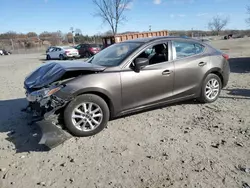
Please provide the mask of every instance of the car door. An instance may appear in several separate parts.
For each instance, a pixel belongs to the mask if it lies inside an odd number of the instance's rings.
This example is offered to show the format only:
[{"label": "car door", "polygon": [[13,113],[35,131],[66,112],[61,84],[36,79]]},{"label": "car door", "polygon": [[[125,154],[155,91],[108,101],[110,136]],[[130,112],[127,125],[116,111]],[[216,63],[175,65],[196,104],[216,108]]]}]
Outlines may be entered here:
[{"label": "car door", "polygon": [[83,44],[79,44],[76,48],[81,56],[85,53],[84,52]]},{"label": "car door", "polygon": [[84,44],[83,49],[83,53],[84,55],[88,52],[89,44]]},{"label": "car door", "polygon": [[53,47],[53,49],[51,49],[48,53],[53,60],[55,57],[56,49],[58,48]]},{"label": "car door", "polygon": [[[173,63],[170,59],[170,54],[168,42],[154,44],[146,47],[141,51],[139,55],[132,59],[128,66],[124,68],[121,72],[122,94],[122,105],[124,111],[129,110],[135,108],[162,102],[167,100],[168,98],[172,96],[173,88],[174,68]],[[145,67],[139,72],[135,72],[131,67],[135,58],[140,57],[144,57],[148,58],[152,55],[146,52],[152,52],[152,46],[158,45],[160,44],[165,45],[166,49],[166,54],[167,59],[158,63],[149,65]]]},{"label": "car door", "polygon": [[63,49],[59,48],[57,48],[55,55],[57,57],[54,57],[58,59],[61,53],[62,54],[63,53]]},{"label": "car door", "polygon": [[173,92],[174,97],[180,98],[192,96],[196,94],[200,89],[200,85],[203,79],[205,74],[209,67],[209,56],[205,54],[205,46],[197,42],[190,41],[176,40],[172,41],[173,60],[175,68],[174,89],[174,94]]}]

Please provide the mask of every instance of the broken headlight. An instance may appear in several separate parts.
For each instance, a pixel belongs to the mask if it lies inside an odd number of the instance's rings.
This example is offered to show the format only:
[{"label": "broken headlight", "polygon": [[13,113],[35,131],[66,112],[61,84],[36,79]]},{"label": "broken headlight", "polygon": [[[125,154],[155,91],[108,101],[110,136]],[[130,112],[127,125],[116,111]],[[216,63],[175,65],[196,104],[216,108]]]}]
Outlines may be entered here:
[{"label": "broken headlight", "polygon": [[27,98],[27,100],[31,102],[35,102],[35,101],[39,102],[43,99],[48,97],[52,95],[58,91],[63,87],[61,86],[57,87],[45,88],[44,89],[38,90],[28,94],[26,94]]}]

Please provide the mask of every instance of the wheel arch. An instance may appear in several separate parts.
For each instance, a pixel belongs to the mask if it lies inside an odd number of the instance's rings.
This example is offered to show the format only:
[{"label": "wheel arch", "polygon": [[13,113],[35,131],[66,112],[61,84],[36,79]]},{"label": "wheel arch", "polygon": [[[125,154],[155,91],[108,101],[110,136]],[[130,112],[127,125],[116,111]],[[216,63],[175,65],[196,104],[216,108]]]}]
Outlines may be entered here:
[{"label": "wheel arch", "polygon": [[114,104],[112,100],[111,101],[111,97],[105,90],[97,88],[93,89],[94,88],[87,90],[81,90],[75,93],[75,97],[79,96],[80,95],[87,94],[91,94],[96,95],[102,98],[107,104],[109,108],[110,112],[110,119],[114,117],[115,113]]},{"label": "wheel arch", "polygon": [[217,75],[220,79],[223,86],[224,80],[221,72],[223,71],[219,68],[215,68],[217,67],[213,68],[206,72],[205,76],[204,76],[201,85],[203,83],[206,78],[209,74],[213,74]]}]

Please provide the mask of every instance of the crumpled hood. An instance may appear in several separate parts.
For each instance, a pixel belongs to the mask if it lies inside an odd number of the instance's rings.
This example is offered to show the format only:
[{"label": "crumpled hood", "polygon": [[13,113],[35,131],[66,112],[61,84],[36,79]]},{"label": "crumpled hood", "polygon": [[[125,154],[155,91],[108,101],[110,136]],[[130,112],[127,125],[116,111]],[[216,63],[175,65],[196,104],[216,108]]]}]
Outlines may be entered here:
[{"label": "crumpled hood", "polygon": [[85,71],[94,72],[99,72],[104,71],[106,67],[91,64],[91,63],[76,61],[65,61],[63,62],[57,62],[45,63],[47,64],[41,66],[35,70],[26,77],[24,82],[24,86],[28,89],[32,89],[41,88],[54,82],[58,80],[65,75],[66,72],[73,72],[75,71],[80,72],[78,71],[87,72]]}]

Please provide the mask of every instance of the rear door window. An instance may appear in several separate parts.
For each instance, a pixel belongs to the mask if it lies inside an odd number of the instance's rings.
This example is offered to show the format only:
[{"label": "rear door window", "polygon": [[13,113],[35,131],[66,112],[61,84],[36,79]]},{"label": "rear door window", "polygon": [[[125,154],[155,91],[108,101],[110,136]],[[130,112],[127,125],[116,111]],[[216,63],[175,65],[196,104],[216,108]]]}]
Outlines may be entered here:
[{"label": "rear door window", "polygon": [[201,44],[193,42],[174,41],[173,42],[173,46],[174,50],[176,53],[176,59],[179,59],[195,55],[202,53],[204,50],[204,46],[201,45]]},{"label": "rear door window", "polygon": [[54,47],[49,51],[52,52],[56,51],[57,48],[54,48]]}]

